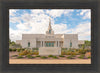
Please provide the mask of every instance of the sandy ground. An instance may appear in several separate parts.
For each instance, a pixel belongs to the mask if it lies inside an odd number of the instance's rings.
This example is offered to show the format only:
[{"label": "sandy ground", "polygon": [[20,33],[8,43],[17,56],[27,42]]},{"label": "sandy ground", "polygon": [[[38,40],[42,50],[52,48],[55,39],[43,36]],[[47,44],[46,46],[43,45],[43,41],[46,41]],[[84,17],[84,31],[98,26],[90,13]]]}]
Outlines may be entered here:
[{"label": "sandy ground", "polygon": [[38,59],[40,60],[36,59],[9,59],[9,64],[91,64],[91,59],[74,59],[60,60],[54,59],[50,60],[46,59]]}]

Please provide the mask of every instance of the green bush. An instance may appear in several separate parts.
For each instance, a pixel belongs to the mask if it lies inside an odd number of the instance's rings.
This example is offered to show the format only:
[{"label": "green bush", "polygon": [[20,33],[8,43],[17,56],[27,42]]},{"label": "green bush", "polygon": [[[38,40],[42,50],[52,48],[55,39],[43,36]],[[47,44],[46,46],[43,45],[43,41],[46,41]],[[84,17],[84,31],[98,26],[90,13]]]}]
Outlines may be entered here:
[{"label": "green bush", "polygon": [[69,56],[66,58],[70,59],[73,59],[73,55]]},{"label": "green bush", "polygon": [[17,57],[17,55],[12,55],[12,57]]},{"label": "green bush", "polygon": [[22,49],[17,49],[17,52],[20,52],[21,50]]},{"label": "green bush", "polygon": [[92,56],[88,56],[88,59],[92,58],[90,57]]},{"label": "green bush", "polygon": [[12,51],[11,47],[10,49],[9,47],[9,51]]},{"label": "green bush", "polygon": [[82,54],[82,56],[81,54],[78,58],[82,59],[86,56]]},{"label": "green bush", "polygon": [[53,57],[53,55],[49,55],[48,57]]},{"label": "green bush", "polygon": [[59,57],[66,57],[63,55],[59,55]]},{"label": "green bush", "polygon": [[43,59],[47,59],[47,57],[45,56],[40,57]]},{"label": "green bush", "polygon": [[16,51],[16,49],[12,49],[12,51]]},{"label": "green bush", "polygon": [[31,59],[34,58],[33,56],[29,55],[27,55],[27,58]]},{"label": "green bush", "polygon": [[34,50],[38,50],[38,48],[31,48]]},{"label": "green bush", "polygon": [[36,55],[36,57],[42,57],[40,55]]},{"label": "green bush", "polygon": [[54,56],[51,58],[58,59],[58,57]]},{"label": "green bush", "polygon": [[17,57],[18,59],[23,58],[22,56],[19,56]]}]

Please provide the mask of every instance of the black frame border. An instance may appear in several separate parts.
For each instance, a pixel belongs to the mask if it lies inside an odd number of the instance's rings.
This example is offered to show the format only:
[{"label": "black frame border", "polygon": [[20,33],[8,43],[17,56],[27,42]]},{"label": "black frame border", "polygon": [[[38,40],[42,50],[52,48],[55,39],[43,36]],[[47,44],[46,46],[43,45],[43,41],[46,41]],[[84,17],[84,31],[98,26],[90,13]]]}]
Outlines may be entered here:
[{"label": "black frame border", "polygon": [[[92,1],[88,2],[86,1],[82,2],[78,1],[74,2],[76,1],[71,2],[73,1],[69,1],[63,0],[64,1],[59,0],[58,2],[57,0],[50,2],[52,1],[48,1],[44,0],[42,1],[38,0],[36,1],[16,1],[12,2],[8,1],[9,2],[5,1],[2,1],[1,4],[1,9],[0,14],[1,18],[0,21],[1,19],[0,23],[1,21],[0,28],[0,37],[1,35],[0,40],[1,40],[0,44],[1,43],[0,45],[1,64],[2,69],[0,69],[4,72],[14,72],[18,71],[25,72],[47,72],[45,73],[50,72],[63,72],[61,73],[68,72],[96,72],[98,71],[99,61],[98,62],[99,58],[99,49],[98,45],[99,39],[98,41],[99,37],[97,36],[97,32],[99,35],[98,29],[99,31],[98,18],[98,13],[99,15],[98,8],[98,2],[96,1]],[[9,46],[9,9],[34,9],[32,8],[37,9],[91,9],[91,17],[92,15],[91,22],[91,40],[92,42],[91,41],[92,52],[91,50],[92,54],[92,59],[91,57],[92,64],[9,64],[9,48],[8,50]]]}]

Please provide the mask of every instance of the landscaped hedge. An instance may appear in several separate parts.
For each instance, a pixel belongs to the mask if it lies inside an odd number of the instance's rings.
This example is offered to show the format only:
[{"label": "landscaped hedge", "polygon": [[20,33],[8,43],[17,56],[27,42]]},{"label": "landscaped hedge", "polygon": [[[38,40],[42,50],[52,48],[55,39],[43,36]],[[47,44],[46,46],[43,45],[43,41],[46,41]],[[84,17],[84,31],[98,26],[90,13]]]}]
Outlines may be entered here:
[{"label": "landscaped hedge", "polygon": [[9,47],[9,51],[12,51],[11,47],[10,49]]},{"label": "landscaped hedge", "polygon": [[18,49],[15,48],[13,49],[12,50],[12,51],[16,51]]}]

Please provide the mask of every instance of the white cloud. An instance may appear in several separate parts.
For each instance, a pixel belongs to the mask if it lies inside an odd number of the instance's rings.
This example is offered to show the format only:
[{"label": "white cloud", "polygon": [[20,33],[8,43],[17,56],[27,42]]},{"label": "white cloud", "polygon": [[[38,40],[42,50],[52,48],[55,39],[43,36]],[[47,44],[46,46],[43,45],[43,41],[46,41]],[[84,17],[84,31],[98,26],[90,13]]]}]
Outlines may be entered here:
[{"label": "white cloud", "polygon": [[47,10],[46,13],[55,18],[58,17],[59,17],[63,14],[67,15],[66,16],[70,14],[71,14],[71,12],[75,11],[72,9],[67,9],[69,10],[63,9],[53,9],[51,10]]},{"label": "white cloud", "polygon": [[65,24],[56,24],[52,25],[52,27],[55,33],[58,34],[58,33],[63,34],[67,32],[66,29],[67,31],[67,25]]},{"label": "white cloud", "polygon": [[33,15],[37,14],[41,14],[45,12],[41,9],[32,9],[31,12]]},{"label": "white cloud", "polygon": [[16,23],[16,22],[20,23],[21,22],[21,18],[19,17],[10,17],[9,21],[12,23]]},{"label": "white cloud", "polygon": [[82,9],[80,13],[81,16],[82,14],[83,18],[84,19],[90,19],[91,17],[91,10],[89,9]]},{"label": "white cloud", "polygon": [[10,16],[15,16],[17,10],[18,12],[18,9],[9,9],[9,12]]},{"label": "white cloud", "polygon": [[78,34],[79,38],[79,40],[87,40],[89,39],[86,37],[91,35],[91,23],[89,22],[85,23],[82,23],[76,26],[72,31],[72,33]]}]

